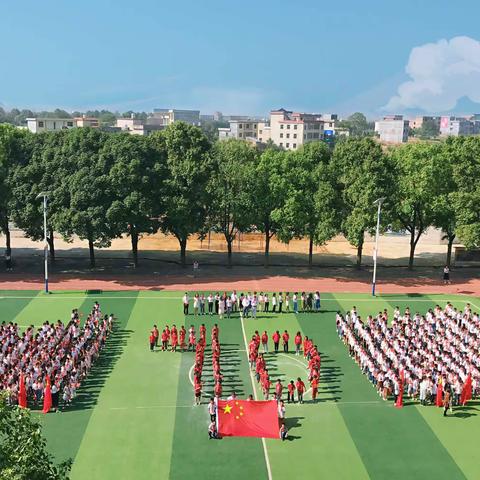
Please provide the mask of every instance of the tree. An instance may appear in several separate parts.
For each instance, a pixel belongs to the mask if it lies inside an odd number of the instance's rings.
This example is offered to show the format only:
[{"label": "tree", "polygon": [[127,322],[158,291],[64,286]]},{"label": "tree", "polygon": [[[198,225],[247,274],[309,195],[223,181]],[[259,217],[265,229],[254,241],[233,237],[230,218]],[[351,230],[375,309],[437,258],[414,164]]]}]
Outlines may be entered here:
[{"label": "tree", "polygon": [[213,164],[210,154],[210,144],[205,136],[199,128],[182,122],[175,122],[164,130],[153,134],[149,138],[158,150],[166,152],[167,167],[163,185],[164,196],[166,201],[158,213],[162,231],[174,235],[179,242],[181,263],[185,268],[186,262],[186,249],[188,238],[193,234],[200,231],[205,224],[207,209],[210,199],[206,186],[213,172]]},{"label": "tree", "polygon": [[288,242],[293,238],[307,237],[309,241],[309,254],[308,265],[312,268],[313,260],[313,246],[323,244],[330,239],[337,233],[339,226],[339,195],[335,188],[334,179],[330,163],[330,149],[322,142],[312,142],[304,145],[296,151],[289,152],[285,157],[285,164],[283,168],[284,198],[282,207],[275,210],[272,216],[280,225],[277,235],[281,241]]},{"label": "tree", "polygon": [[138,264],[138,243],[141,233],[154,234],[158,229],[158,221],[152,217],[160,212],[162,201],[162,178],[165,174],[165,152],[155,148],[153,144],[145,137],[124,134],[110,135],[102,151],[102,157],[106,157],[106,165],[112,165],[109,173],[110,185],[113,192],[113,200],[107,211],[106,216],[113,229],[120,234],[127,233],[131,239],[133,261],[135,268]]},{"label": "tree", "polygon": [[254,219],[254,225],[265,235],[265,259],[264,263],[265,267],[269,267],[269,252],[270,240],[278,231],[280,224],[274,217],[274,212],[281,208],[284,196],[284,182],[282,181],[285,150],[266,149],[261,154],[256,156],[253,179],[253,186],[252,199]]},{"label": "tree", "polygon": [[80,239],[88,241],[91,268],[95,267],[94,247],[108,247],[111,243],[111,239],[118,234],[108,220],[106,214],[114,199],[109,175],[112,159],[107,156],[101,156],[101,151],[109,135],[96,129],[89,128],[69,129],[64,135],[61,150],[56,153],[58,164],[57,174],[63,180],[56,192],[59,201],[66,206],[57,214],[55,223],[59,231],[67,242],[75,233]]},{"label": "tree", "polygon": [[456,232],[467,249],[480,248],[480,192],[476,183],[476,179],[480,178],[480,139],[477,137],[458,137],[456,138],[448,138],[445,147],[446,150],[445,155],[449,157],[452,165],[453,179],[455,183],[455,190],[448,195],[452,200],[452,205],[455,213],[456,227]]},{"label": "tree", "polygon": [[4,233],[6,238],[6,252],[11,255],[11,240],[9,224],[11,217],[12,185],[12,178],[14,170],[19,166],[27,163],[28,159],[25,148],[26,138],[32,134],[3,123],[0,127],[0,231]]},{"label": "tree", "polygon": [[410,235],[409,269],[413,268],[415,250],[421,236],[434,222],[434,208],[433,199],[440,193],[442,186],[442,178],[449,173],[443,161],[441,146],[437,144],[417,143],[394,148],[391,153],[395,165],[397,178],[395,195],[393,205],[395,216],[400,224]]},{"label": "tree", "polygon": [[350,136],[355,137],[372,136],[374,132],[374,125],[370,122],[368,122],[364,114],[360,112],[356,112],[348,117],[347,119],[339,122],[338,125],[339,128],[347,128],[350,134]]},{"label": "tree", "polygon": [[394,181],[393,175],[394,171],[390,157],[383,154],[381,146],[371,138],[349,138],[337,145],[333,153],[332,166],[342,198],[342,215],[341,229],[344,235],[351,244],[357,248],[357,268],[361,267],[362,256],[365,232],[373,233],[376,227],[377,215],[377,207],[373,204],[376,199],[384,197],[386,201],[383,211],[385,212],[392,198]]},{"label": "tree", "polygon": [[255,166],[256,149],[245,141],[234,139],[224,141],[220,141],[215,144],[213,150],[213,155],[215,162],[215,171],[211,178],[208,187],[212,200],[209,216],[210,223],[215,230],[220,232],[224,235],[227,245],[227,252],[228,268],[232,267],[232,244],[237,234],[250,228],[253,221],[253,194],[254,188],[253,173]]},{"label": "tree", "polygon": [[6,404],[6,395],[0,392],[0,480],[67,480],[72,463],[70,459],[56,465],[53,458],[48,452],[45,439],[42,434],[42,428],[40,423],[32,417],[28,409],[21,409],[16,406],[12,407]]},{"label": "tree", "polygon": [[416,129],[415,134],[418,138],[423,139],[429,139],[438,137],[440,133],[440,127],[439,123],[432,119],[427,119],[422,122],[421,128]]}]

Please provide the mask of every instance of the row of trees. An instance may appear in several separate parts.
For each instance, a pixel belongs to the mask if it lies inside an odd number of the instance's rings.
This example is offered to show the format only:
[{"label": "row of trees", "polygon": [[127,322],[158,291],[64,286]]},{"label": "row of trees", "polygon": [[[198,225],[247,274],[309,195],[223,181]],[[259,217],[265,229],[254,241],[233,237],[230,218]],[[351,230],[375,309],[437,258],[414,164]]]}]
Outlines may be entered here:
[{"label": "row of trees", "polygon": [[199,128],[179,122],[147,137],[106,133],[95,129],[81,128],[35,135],[9,126],[0,126],[0,228],[6,236],[6,248],[10,249],[9,223],[13,222],[35,241],[43,237],[41,203],[36,196],[43,191],[49,191],[48,241],[51,259],[55,259],[54,231],[68,241],[75,235],[88,241],[91,267],[95,267],[95,247],[108,247],[112,239],[124,235],[131,237],[133,262],[138,265],[138,242],[141,236],[160,230],[176,237],[180,247],[181,262],[185,265],[188,240],[192,235],[203,235],[210,230],[223,233],[227,245],[228,265],[232,265],[232,244],[238,232],[259,231],[265,235],[265,266],[269,265],[269,246],[272,236],[287,243],[294,238],[309,239],[309,265],[312,265],[313,245],[321,245],[340,232],[357,248],[357,266],[361,265],[365,234],[373,232],[376,222],[376,207],[372,204],[377,198],[385,197],[382,225],[406,230],[410,236],[410,268],[413,267],[415,250],[421,236],[429,226],[441,227],[448,241],[447,263],[450,263],[453,241],[458,235],[468,248],[478,247],[480,230],[480,206],[475,180],[480,177],[480,139],[474,137],[452,138],[443,143],[416,143],[385,150],[372,138],[352,138],[338,143],[333,150],[321,142],[307,144],[298,150],[289,152],[273,147],[260,152],[244,141],[233,140],[211,143]]}]

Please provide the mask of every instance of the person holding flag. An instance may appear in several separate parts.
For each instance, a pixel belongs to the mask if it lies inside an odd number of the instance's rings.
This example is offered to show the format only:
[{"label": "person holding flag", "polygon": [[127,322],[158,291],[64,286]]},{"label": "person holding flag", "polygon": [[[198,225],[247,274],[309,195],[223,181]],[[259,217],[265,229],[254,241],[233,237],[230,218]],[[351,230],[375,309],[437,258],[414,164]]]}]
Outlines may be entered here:
[{"label": "person holding flag", "polygon": [[472,378],[470,372],[467,377],[461,393],[460,403],[463,407],[464,406],[468,400],[472,399]]},{"label": "person holding flag", "polygon": [[48,375],[46,378],[46,385],[44,391],[43,414],[44,413],[45,414],[49,412],[52,406],[52,397],[50,381],[50,377]]},{"label": "person holding flag", "polygon": [[[438,380],[436,398],[436,405],[437,407],[441,407],[444,406],[443,397],[443,389],[442,380],[441,376]],[[445,394],[447,393],[446,391]]]}]

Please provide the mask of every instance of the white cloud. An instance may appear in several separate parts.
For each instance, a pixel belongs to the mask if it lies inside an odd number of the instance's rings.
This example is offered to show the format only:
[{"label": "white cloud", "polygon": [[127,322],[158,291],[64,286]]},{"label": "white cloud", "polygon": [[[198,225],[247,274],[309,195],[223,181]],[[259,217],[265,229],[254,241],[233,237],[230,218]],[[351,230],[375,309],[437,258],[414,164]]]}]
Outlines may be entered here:
[{"label": "white cloud", "polygon": [[393,112],[408,109],[420,109],[430,112],[439,112],[453,109],[460,98],[467,97],[474,102],[480,103],[480,42],[470,37],[462,36],[448,40],[442,39],[435,43],[429,43],[412,49],[406,68],[406,73],[411,79],[401,84],[398,88],[397,94],[390,99],[384,109]]}]

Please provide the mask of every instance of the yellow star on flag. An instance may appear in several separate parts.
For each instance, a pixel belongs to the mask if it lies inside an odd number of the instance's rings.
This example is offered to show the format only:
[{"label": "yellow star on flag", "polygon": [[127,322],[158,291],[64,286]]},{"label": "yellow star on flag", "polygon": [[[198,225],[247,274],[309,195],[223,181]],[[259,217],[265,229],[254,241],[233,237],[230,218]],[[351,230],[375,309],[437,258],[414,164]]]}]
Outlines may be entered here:
[{"label": "yellow star on flag", "polygon": [[227,404],[224,409],[224,414],[228,414],[226,413],[230,414],[232,409],[232,407],[228,404]]}]

